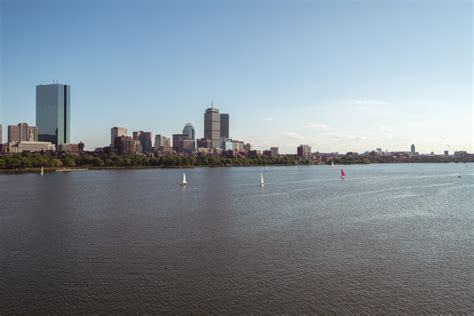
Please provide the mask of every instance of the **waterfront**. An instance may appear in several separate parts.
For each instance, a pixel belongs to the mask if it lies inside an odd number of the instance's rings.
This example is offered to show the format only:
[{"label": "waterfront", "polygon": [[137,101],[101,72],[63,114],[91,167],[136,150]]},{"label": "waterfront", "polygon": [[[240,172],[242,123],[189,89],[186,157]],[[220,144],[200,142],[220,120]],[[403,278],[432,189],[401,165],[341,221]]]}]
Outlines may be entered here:
[{"label": "waterfront", "polygon": [[[473,252],[474,164],[386,164],[345,166],[347,180],[339,180],[339,167],[319,166],[271,167],[266,173],[262,167],[128,170],[111,170],[68,173],[0,175],[0,245],[3,253],[0,259],[0,313],[142,313],[149,312],[192,313],[348,313],[474,313],[473,281],[474,263]],[[185,170],[190,186],[184,189],[177,186]],[[260,171],[264,174],[266,186],[263,190],[258,187]]]}]

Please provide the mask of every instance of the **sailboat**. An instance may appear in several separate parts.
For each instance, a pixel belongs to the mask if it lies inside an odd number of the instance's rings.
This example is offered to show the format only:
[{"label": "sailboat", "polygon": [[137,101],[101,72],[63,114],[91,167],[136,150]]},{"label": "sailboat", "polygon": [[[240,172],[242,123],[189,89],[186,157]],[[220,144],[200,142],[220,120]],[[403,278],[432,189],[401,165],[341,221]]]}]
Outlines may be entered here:
[{"label": "sailboat", "polygon": [[341,175],[340,177],[343,181],[345,177],[345,173],[343,168],[341,168]]},{"label": "sailboat", "polygon": [[44,175],[44,168],[42,167],[41,166],[40,175]]},{"label": "sailboat", "polygon": [[334,167],[334,161],[332,161],[331,166],[333,169]]},{"label": "sailboat", "polygon": [[265,172],[269,171],[268,170],[268,166],[265,166]]},{"label": "sailboat", "polygon": [[183,178],[181,184],[180,182],[180,186],[187,186],[188,184],[186,180],[186,177],[184,172],[183,174]]},{"label": "sailboat", "polygon": [[262,172],[260,175],[260,187],[263,187],[264,185],[264,180]]}]

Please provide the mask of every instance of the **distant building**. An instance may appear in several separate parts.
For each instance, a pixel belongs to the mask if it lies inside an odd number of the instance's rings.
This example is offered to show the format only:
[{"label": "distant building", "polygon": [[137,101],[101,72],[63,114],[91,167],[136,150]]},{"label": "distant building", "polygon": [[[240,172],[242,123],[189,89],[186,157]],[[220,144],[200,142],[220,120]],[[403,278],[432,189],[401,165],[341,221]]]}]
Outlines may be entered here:
[{"label": "distant building", "polygon": [[134,154],[142,151],[140,141],[136,140],[129,136],[120,136],[115,138],[114,143],[114,147],[120,155],[127,154]]},{"label": "distant building", "polygon": [[243,146],[245,147],[243,148],[245,152],[248,152],[253,151],[253,145],[249,144],[251,143],[247,143]]},{"label": "distant building", "polygon": [[45,85],[36,85],[36,124],[38,128],[38,140],[41,141],[51,142],[56,145],[67,143],[70,143],[70,86],[62,84],[49,84]]},{"label": "distant building", "polygon": [[111,143],[110,147],[114,148],[114,141],[116,137],[123,136],[127,136],[128,134],[128,130],[125,128],[118,127],[114,127],[112,128],[111,129]]},{"label": "distant building", "polygon": [[222,138],[226,138],[226,139],[230,138],[229,133],[229,114],[220,114],[220,137]]},{"label": "distant building", "polygon": [[3,129],[1,123],[0,125],[0,144],[4,143],[3,142]]},{"label": "distant building", "polygon": [[233,145],[233,150],[239,151],[239,152],[244,150],[244,142],[242,141],[234,140],[232,141]]},{"label": "distant building", "polygon": [[177,152],[183,152],[183,139],[184,139],[188,136],[184,134],[173,134],[172,137],[173,141],[172,142],[173,149]]},{"label": "distant building", "polygon": [[84,144],[82,143],[78,143],[80,144],[60,144],[57,149],[58,152],[70,153],[74,154],[78,154],[83,151],[84,148]]},{"label": "distant building", "polygon": [[449,151],[447,150],[445,150],[444,153],[445,156],[449,156]]},{"label": "distant building", "polygon": [[311,147],[308,145],[301,145],[297,147],[297,156],[302,160],[310,160],[311,158]]},{"label": "distant building", "polygon": [[231,139],[222,139],[222,141],[221,148],[225,151],[230,151],[228,150],[232,151],[234,147],[233,142]]},{"label": "distant building", "polygon": [[195,140],[195,130],[194,126],[190,123],[187,123],[184,127],[182,133],[183,134],[188,136],[185,136],[189,139]]},{"label": "distant building", "polygon": [[167,147],[171,147],[170,140],[170,138],[168,138],[159,134],[155,136],[154,150],[157,151],[164,151]]},{"label": "distant building", "polygon": [[194,152],[195,146],[195,141],[191,139],[185,138],[183,138],[182,141],[181,148],[182,152],[186,153],[190,153]]},{"label": "distant building", "polygon": [[141,145],[142,151],[146,153],[150,153],[153,151],[152,136],[151,132],[146,132],[141,131],[137,132],[133,132],[133,139],[139,141]]},{"label": "distant building", "polygon": [[30,141],[38,141],[38,131],[37,127],[31,126],[30,126],[26,123],[21,123],[17,125],[12,125],[8,126],[8,141],[9,143],[13,142]]},{"label": "distant building", "polygon": [[455,151],[454,154],[454,158],[458,158],[460,159],[467,158],[468,156],[468,155],[467,151]]},{"label": "distant building", "polygon": [[271,156],[274,157],[275,157],[279,155],[279,148],[277,147],[272,147],[270,148]]},{"label": "distant building", "polygon": [[202,138],[197,140],[197,148],[212,148],[212,144],[211,140],[204,138]]},{"label": "distant building", "polygon": [[18,142],[8,143],[7,146],[6,151],[11,153],[32,152],[51,151],[55,151],[56,149],[55,145],[50,142],[27,141],[21,141],[23,142]]},{"label": "distant building", "polygon": [[415,155],[416,151],[415,149],[415,145],[413,143],[411,146],[411,154],[414,155]]},{"label": "distant building", "polygon": [[221,120],[220,122],[221,117],[218,109],[212,107],[207,109],[206,110],[204,116],[204,138],[205,138],[211,141],[211,148],[217,148],[220,146],[221,132]]}]

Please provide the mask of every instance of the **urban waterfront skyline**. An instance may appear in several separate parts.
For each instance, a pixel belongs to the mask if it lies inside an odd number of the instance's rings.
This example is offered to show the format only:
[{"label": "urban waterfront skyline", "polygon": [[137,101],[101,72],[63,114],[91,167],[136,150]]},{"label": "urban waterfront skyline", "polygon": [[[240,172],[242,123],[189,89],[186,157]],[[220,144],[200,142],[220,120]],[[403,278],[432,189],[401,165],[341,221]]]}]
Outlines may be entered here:
[{"label": "urban waterfront skyline", "polygon": [[[242,150],[245,142],[230,138],[230,115],[221,112],[212,102],[210,107],[205,110],[203,126],[204,133],[202,138],[197,139],[196,131],[192,123],[186,123],[181,133],[172,135],[172,146],[170,146],[170,138],[153,132],[135,131],[129,136],[127,127],[111,127],[110,132],[110,145],[99,146],[95,149],[105,148],[117,149],[119,153],[131,153],[135,152],[152,153],[158,151],[165,153],[171,150],[177,153],[193,153],[197,149],[214,149],[218,148],[224,151],[231,150]],[[41,134],[37,126],[30,126],[25,122],[21,122],[16,125],[8,125],[8,139],[7,144],[12,144],[31,141],[35,142],[39,141],[52,143],[57,149],[59,145],[69,145],[70,131],[70,104],[71,100],[70,93],[70,85],[56,83],[50,84],[41,84],[36,86],[36,114],[49,134]],[[299,144],[296,149],[296,155],[305,160],[310,159],[312,151],[309,144]],[[262,148],[257,152],[268,151],[272,156],[280,154],[279,147],[272,146],[268,148]],[[415,151],[415,144],[411,144],[409,151],[403,150],[390,151],[396,153],[409,153],[413,155],[421,154]],[[382,148],[369,148],[363,153],[375,152],[379,154],[383,152]],[[456,157],[456,152],[460,154],[467,153],[466,149],[454,151]],[[0,123],[0,144],[2,144],[2,127]],[[445,156],[449,155],[449,148],[442,151]],[[249,147],[254,148],[253,144],[247,143]],[[344,151],[331,153],[342,154]],[[55,136],[51,133],[55,128]],[[317,149],[312,152],[321,153]],[[81,141],[83,150],[85,144]],[[434,150],[429,153],[434,156]],[[346,151],[349,155],[353,151]],[[36,146],[41,147],[40,142]],[[284,154],[294,154],[292,153],[280,153]]]},{"label": "urban waterfront skyline", "polygon": [[[34,85],[55,80],[72,85],[71,142],[85,141],[88,150],[110,143],[110,127],[123,126],[132,131],[148,131],[169,137],[179,131],[186,122],[194,123],[197,137],[202,137],[205,128],[201,125],[202,110],[213,100],[217,107],[232,115],[232,136],[246,141],[261,149],[277,146],[282,153],[293,153],[302,142],[321,152],[366,151],[377,147],[395,151],[405,150],[413,142],[422,153],[462,150],[474,151],[472,132],[471,4],[460,1],[445,3],[340,3],[256,4],[244,3],[222,4],[201,3],[182,6],[169,3],[118,3],[111,6],[104,3],[44,3],[3,1],[0,8],[3,20],[2,37],[2,89],[0,122],[4,127],[21,122],[36,126]],[[74,39],[63,46],[56,38]],[[78,22],[88,20],[88,26]]]}]

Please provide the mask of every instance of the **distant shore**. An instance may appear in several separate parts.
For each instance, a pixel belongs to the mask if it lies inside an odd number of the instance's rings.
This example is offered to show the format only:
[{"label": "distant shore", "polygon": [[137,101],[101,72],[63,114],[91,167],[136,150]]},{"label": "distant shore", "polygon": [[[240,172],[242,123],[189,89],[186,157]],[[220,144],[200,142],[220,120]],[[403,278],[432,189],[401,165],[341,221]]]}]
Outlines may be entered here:
[{"label": "distant shore", "polygon": [[[290,167],[313,166],[323,166],[330,167],[330,164],[285,164],[287,165],[279,164],[274,164],[272,165],[215,165],[209,166],[197,165],[175,166],[119,166],[97,167],[91,166],[87,168],[81,167],[57,168],[44,168],[44,173],[63,172],[82,172],[104,170],[135,170],[158,169],[183,169],[206,168],[229,168],[233,167],[237,168],[254,167],[259,167],[263,168],[268,167]],[[456,162],[452,161],[442,162],[425,162],[417,161],[415,162],[379,162],[363,163],[341,164],[335,164],[334,167],[341,167],[345,165],[366,165],[399,164],[443,164],[452,163],[457,164],[474,163],[472,162]],[[0,169],[0,174],[13,174],[40,173],[41,168],[19,168],[15,169]]]}]

